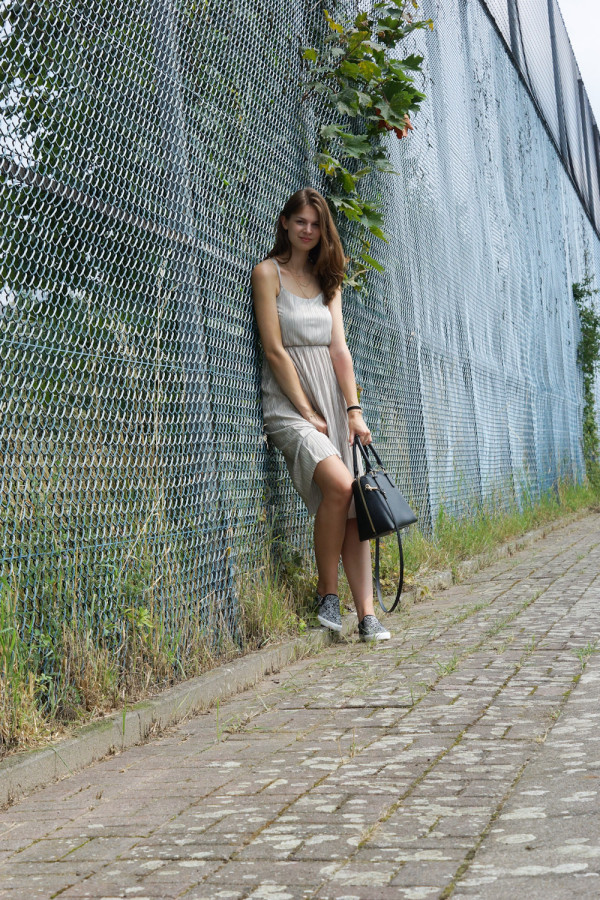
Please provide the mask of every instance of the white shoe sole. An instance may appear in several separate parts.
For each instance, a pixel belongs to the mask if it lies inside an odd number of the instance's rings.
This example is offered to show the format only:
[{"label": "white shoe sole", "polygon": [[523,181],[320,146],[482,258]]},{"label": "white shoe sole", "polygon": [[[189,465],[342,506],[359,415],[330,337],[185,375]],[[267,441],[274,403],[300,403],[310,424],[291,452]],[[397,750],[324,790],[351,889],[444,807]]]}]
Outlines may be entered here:
[{"label": "white shoe sole", "polygon": [[317,615],[317,619],[322,626],[331,630],[338,632],[342,630],[342,624],[333,622],[325,618],[320,615]]},{"label": "white shoe sole", "polygon": [[373,642],[385,640],[389,640],[391,637],[391,633],[387,632],[380,633],[373,635],[368,635],[370,636],[360,634],[360,639],[365,642]]}]

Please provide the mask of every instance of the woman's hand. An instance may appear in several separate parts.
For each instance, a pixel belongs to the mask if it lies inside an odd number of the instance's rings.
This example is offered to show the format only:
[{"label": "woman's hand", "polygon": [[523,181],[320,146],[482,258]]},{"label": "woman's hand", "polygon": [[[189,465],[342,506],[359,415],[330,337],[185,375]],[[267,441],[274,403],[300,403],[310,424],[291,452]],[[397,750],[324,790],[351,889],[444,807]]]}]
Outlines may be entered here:
[{"label": "woman's hand", "polygon": [[349,436],[349,441],[351,445],[354,443],[355,436],[358,435],[363,446],[371,443],[372,439],[371,432],[364,421],[361,410],[351,410],[348,414]]},{"label": "woman's hand", "polygon": [[306,416],[307,420],[315,427],[317,431],[326,435],[328,433],[326,420],[317,412],[314,412],[310,415]]}]

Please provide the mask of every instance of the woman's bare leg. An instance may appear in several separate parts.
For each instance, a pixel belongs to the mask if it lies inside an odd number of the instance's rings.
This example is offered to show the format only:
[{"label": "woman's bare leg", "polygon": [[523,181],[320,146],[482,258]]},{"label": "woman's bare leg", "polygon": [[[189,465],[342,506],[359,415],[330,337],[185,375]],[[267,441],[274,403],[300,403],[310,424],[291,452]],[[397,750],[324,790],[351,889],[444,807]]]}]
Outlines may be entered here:
[{"label": "woman's bare leg", "polygon": [[338,565],[345,537],[348,510],[352,497],[352,475],[338,456],[332,456],[318,463],[313,476],[322,493],[323,497],[316,514],[314,526],[314,544],[318,575],[318,592],[322,597],[329,593],[338,594]]},{"label": "woman's bare leg", "polygon": [[370,541],[359,541],[356,517],[347,519],[344,539],[341,552],[344,568],[353,597],[359,622],[367,615],[374,615],[373,596],[373,587],[371,561]]}]

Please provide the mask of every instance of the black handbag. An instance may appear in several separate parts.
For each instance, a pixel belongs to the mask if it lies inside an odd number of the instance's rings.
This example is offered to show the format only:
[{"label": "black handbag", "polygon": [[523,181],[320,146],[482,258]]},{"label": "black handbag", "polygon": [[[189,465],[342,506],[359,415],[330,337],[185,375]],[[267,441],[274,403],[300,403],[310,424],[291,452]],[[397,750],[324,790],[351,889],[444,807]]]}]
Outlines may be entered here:
[{"label": "black handbag", "polygon": [[[375,564],[375,583],[378,601],[382,609],[387,612],[392,612],[399,602],[403,584],[404,564],[400,530],[418,521],[416,516],[384,468],[380,459],[372,444],[364,446],[356,435],[353,446],[353,464],[354,472],[353,493],[356,510],[359,539],[362,541],[376,539]],[[389,608],[384,605],[379,574],[380,538],[394,532],[397,536],[399,551],[400,571],[398,589],[393,603]],[[359,475],[357,450],[361,452],[365,465],[365,474]],[[378,467],[374,468],[369,458],[368,451],[372,453]]]}]

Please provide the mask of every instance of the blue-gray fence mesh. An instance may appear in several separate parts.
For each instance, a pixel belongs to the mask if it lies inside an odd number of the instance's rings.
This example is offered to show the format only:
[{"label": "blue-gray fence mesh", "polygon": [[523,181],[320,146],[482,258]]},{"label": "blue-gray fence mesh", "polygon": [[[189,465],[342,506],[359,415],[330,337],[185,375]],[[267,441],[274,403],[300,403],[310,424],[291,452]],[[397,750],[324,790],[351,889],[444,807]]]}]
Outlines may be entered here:
[{"label": "blue-gray fence mesh", "polygon": [[[310,525],[277,454],[263,442],[256,339],[249,286],[250,269],[271,247],[276,214],[289,194],[304,184],[324,186],[312,160],[322,110],[301,101],[301,45],[317,44],[325,34],[321,3],[289,1],[225,3],[172,0],[5,0],[0,4],[3,90],[0,96],[1,371],[0,480],[4,569],[26,635],[40,641],[74,618],[117,651],[124,622],[149,603],[158,603],[177,652],[185,654],[192,630],[239,635],[235,577],[260,546],[273,510],[292,543],[306,548]],[[442,505],[460,515],[493,494],[539,494],[562,474],[582,478],[582,382],[575,358],[579,331],[570,285],[600,270],[597,144],[576,145],[578,93],[572,80],[563,84],[569,159],[562,161],[552,54],[547,53],[547,3],[518,3],[521,76],[509,51],[510,27],[502,3],[427,0],[422,10],[436,21],[433,32],[419,32],[412,44],[425,55],[424,89],[428,96],[409,139],[389,143],[400,176],[371,184],[371,194],[383,197],[390,243],[375,248],[387,271],[370,279],[366,296],[345,295],[345,319],[366,415],[384,455],[429,532]],[[561,40],[563,74],[574,65]]]}]

